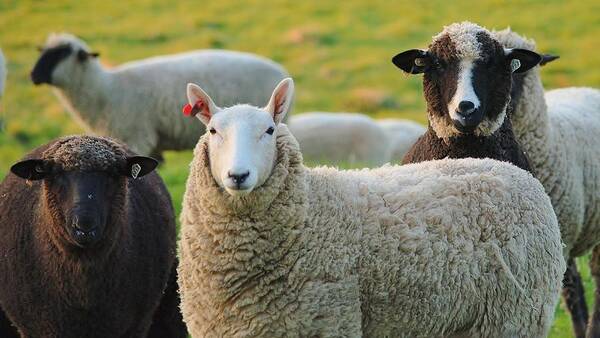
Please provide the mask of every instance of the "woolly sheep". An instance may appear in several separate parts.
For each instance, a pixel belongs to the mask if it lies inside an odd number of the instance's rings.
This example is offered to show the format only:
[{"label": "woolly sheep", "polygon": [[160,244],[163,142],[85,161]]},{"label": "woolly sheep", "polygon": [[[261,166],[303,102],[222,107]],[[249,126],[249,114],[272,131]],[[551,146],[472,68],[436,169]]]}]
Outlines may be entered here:
[{"label": "woolly sheep", "polygon": [[427,51],[415,49],[406,51],[393,57],[393,63],[405,72],[415,74],[424,73],[423,84],[429,120],[429,130],[420,138],[406,155],[402,163],[412,163],[441,158],[490,158],[510,162],[525,170],[531,170],[528,161],[515,138],[510,120],[507,116],[510,99],[511,82],[512,74],[525,72],[538,64],[543,58],[533,51],[518,48],[506,49],[484,28],[469,22],[463,22],[446,26],[441,33],[435,36]]},{"label": "woolly sheep", "polygon": [[[600,196],[596,188],[600,186],[600,90],[588,88],[566,88],[545,92],[537,69],[520,77],[513,91],[519,93],[519,99],[514,100],[513,124],[516,138],[527,153],[534,173],[544,186],[552,201],[570,260],[569,269],[574,274],[565,278],[579,279],[573,258],[581,256],[594,248],[590,264],[597,290],[600,286]],[[507,46],[517,48],[535,49],[535,42],[521,37],[508,29],[496,33],[497,39]],[[594,337],[600,335],[600,294],[596,293],[594,312],[588,334]],[[574,328],[578,337],[585,336],[586,314],[578,313],[573,318]],[[582,291],[575,303],[585,305]],[[580,281],[575,280],[575,288],[583,289]]]},{"label": "woolly sheep", "polygon": [[274,86],[287,75],[286,71],[279,65],[270,60],[247,53],[217,50],[207,50],[155,57],[127,63],[111,69],[106,69],[83,41],[69,34],[49,35],[41,55],[31,74],[32,80],[35,84],[47,83],[55,87],[55,92],[63,104],[88,132],[115,137],[129,145],[135,152],[160,159],[162,150],[173,150],[192,149],[205,128],[195,120],[192,124],[180,112],[185,100],[183,93],[186,83],[193,81],[201,83],[220,105],[233,105],[240,101],[262,104]]},{"label": "woolly sheep", "polygon": [[201,138],[195,149],[185,192],[181,222],[179,279],[184,319],[193,337],[432,337],[439,336],[542,337],[547,334],[552,320],[565,267],[558,226],[551,204],[540,183],[528,173],[509,164],[491,160],[443,160],[404,166],[385,166],[375,170],[341,171],[330,168],[309,169],[303,166],[298,144],[281,121],[288,109],[293,92],[293,82],[287,78],[275,90],[268,105],[263,110],[244,104],[221,110],[197,85],[188,85],[189,102],[203,102],[199,117],[210,131]]},{"label": "woolly sheep", "polygon": [[417,122],[401,119],[382,119],[376,121],[381,128],[385,131],[391,146],[391,161],[401,161],[404,156],[421,135],[425,133],[427,129]]},{"label": "woolly sheep", "polygon": [[[109,139],[86,136],[73,136],[56,140],[34,150],[22,161],[12,166],[11,171],[0,185],[0,220],[2,231],[0,239],[0,271],[9,272],[0,274],[0,304],[23,337],[146,337],[154,313],[161,299],[175,256],[176,235],[174,213],[168,192],[159,176],[152,172],[158,162],[147,157],[135,156],[123,146]],[[185,331],[174,337],[187,337]]]},{"label": "woolly sheep", "polygon": [[342,113],[310,112],[289,117],[289,128],[295,136],[298,141],[305,160],[312,162],[339,163],[343,162],[355,165],[380,166],[390,160],[390,150],[389,141],[383,129],[372,119],[366,115],[354,113]]}]

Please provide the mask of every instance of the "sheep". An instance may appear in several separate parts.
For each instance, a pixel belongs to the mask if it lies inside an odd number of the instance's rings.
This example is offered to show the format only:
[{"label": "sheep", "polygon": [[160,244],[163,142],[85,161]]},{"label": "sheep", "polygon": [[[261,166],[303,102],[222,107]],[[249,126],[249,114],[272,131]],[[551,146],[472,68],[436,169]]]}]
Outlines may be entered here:
[{"label": "sheep", "polygon": [[527,171],[531,170],[527,157],[520,148],[512,130],[509,107],[512,78],[513,73],[523,73],[542,62],[542,56],[532,51],[524,49],[506,49],[484,28],[469,22],[461,22],[444,27],[443,31],[434,37],[427,51],[416,49],[409,50],[396,55],[392,60],[395,65],[406,73],[416,74],[424,73],[423,84],[429,120],[428,130],[413,146],[404,157],[403,163],[411,163],[444,158],[491,158],[509,162]]},{"label": "sheep", "polygon": [[[513,91],[516,97],[513,101],[514,110],[512,118],[516,138],[529,157],[534,175],[539,179],[549,194],[557,216],[569,257],[568,273],[565,277],[565,288],[563,292],[568,307],[572,314],[573,325],[577,337],[585,336],[587,321],[587,311],[583,295],[583,287],[573,258],[581,256],[593,249],[590,265],[597,291],[600,287],[600,196],[596,191],[600,183],[600,90],[588,88],[568,88],[553,90],[545,93],[538,70],[533,70],[516,79]],[[535,50],[535,42],[524,38],[508,29],[495,33],[497,39],[507,47]],[[588,335],[593,337],[600,336],[600,294],[596,291],[592,320],[588,328]]]},{"label": "sheep", "polygon": [[388,137],[392,149],[391,160],[401,161],[404,156],[421,135],[425,133],[427,129],[420,124],[414,121],[399,119],[382,119],[376,121],[384,130]]},{"label": "sheep", "polygon": [[449,159],[409,165],[345,171],[324,167],[311,169],[304,166],[298,143],[282,122],[293,96],[293,81],[287,78],[278,85],[265,109],[242,104],[221,110],[198,85],[188,84],[188,101],[201,104],[196,115],[209,129],[195,148],[185,192],[181,217],[179,282],[182,300],[181,309],[190,333],[195,337],[426,337],[452,336],[515,337],[544,337],[550,328],[565,266],[558,226],[551,204],[540,183],[528,173],[510,164],[488,159]]},{"label": "sheep", "polygon": [[178,113],[186,100],[182,94],[187,82],[196,81],[204,85],[220,104],[231,105],[241,100],[258,104],[264,104],[263,100],[277,82],[287,76],[287,72],[279,65],[272,61],[252,54],[218,50],[205,50],[155,57],[126,63],[112,69],[105,69],[98,60],[98,53],[92,52],[82,40],[69,34],[54,34],[49,36],[40,56],[31,73],[32,82],[37,85],[45,83],[55,87],[55,92],[68,111],[86,128],[86,132],[113,137],[123,141],[139,154],[162,160],[161,151],[192,149],[204,130],[202,125],[196,121],[192,123]]},{"label": "sheep", "polygon": [[158,165],[156,160],[146,157],[133,155],[125,146],[107,138],[87,136],[72,136],[59,139],[37,148],[11,167],[11,171],[0,185],[0,220],[2,232],[0,239],[0,270],[8,273],[0,273],[0,305],[23,337],[146,337],[155,310],[159,304],[175,257],[176,239],[174,212],[168,192],[159,176],[151,171]]},{"label": "sheep", "polygon": [[383,129],[371,118],[362,114],[350,113],[308,112],[289,117],[289,128],[299,142],[304,158],[311,162],[338,163],[342,162],[353,165],[379,166],[389,161],[390,157],[390,151],[389,141]]}]

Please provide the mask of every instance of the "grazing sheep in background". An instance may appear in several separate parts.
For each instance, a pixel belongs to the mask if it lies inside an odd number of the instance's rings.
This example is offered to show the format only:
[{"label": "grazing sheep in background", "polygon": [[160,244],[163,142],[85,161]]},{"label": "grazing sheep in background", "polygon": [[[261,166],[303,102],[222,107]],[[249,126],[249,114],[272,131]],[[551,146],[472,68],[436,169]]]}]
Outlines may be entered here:
[{"label": "grazing sheep in background", "polygon": [[154,313],[161,299],[175,256],[176,235],[174,213],[168,192],[159,176],[152,171],[158,163],[150,158],[132,155],[125,147],[108,139],[86,136],[74,136],[59,139],[34,150],[22,161],[12,166],[11,171],[0,185],[0,258],[0,270],[7,273],[0,274],[0,303],[10,319],[24,337],[146,337]]},{"label": "grazing sheep in background", "polygon": [[401,161],[404,156],[417,140],[421,136],[425,133],[427,129],[419,123],[410,120],[398,119],[382,119],[376,121],[379,125],[387,134],[391,147],[391,161]]},{"label": "grazing sheep in background", "polygon": [[[585,255],[590,249],[594,248],[590,265],[596,286],[596,290],[600,290],[600,196],[597,191],[600,186],[600,90],[588,88],[568,88],[553,90],[545,93],[538,69],[515,79],[512,119],[516,138],[529,157],[534,175],[542,182],[552,201],[561,228],[561,232],[570,257],[563,294],[572,316],[576,337],[584,337],[587,321],[587,311],[583,294],[583,287],[573,258]],[[535,50],[535,42],[521,37],[508,29],[495,33],[496,38],[507,47]],[[593,314],[588,331],[588,336],[595,337],[600,336],[600,293],[596,291]]]},{"label": "grazing sheep in background", "polygon": [[98,53],[92,53],[83,41],[69,34],[50,35],[30,76],[35,84],[47,83],[57,88],[56,92],[63,104],[88,131],[117,138],[129,145],[135,151],[143,155],[151,155],[160,160],[162,150],[180,150],[193,148],[204,129],[200,122],[191,122],[179,113],[186,102],[184,94],[186,82],[200,82],[219,104],[232,105],[240,101],[262,104],[274,86],[287,75],[286,71],[279,65],[270,60],[252,54],[228,51],[206,50],[157,57],[126,63],[111,69],[104,68],[97,59]]},{"label": "grazing sheep in background", "polygon": [[509,164],[487,159],[443,160],[404,166],[387,166],[373,170],[340,171],[332,168],[309,169],[304,166],[298,144],[284,125],[279,123],[288,110],[293,91],[293,82],[286,78],[275,90],[268,105],[263,110],[244,104],[221,110],[198,85],[188,84],[189,103],[200,102],[202,109],[197,115],[210,131],[201,138],[195,150],[186,187],[181,218],[181,227],[179,279],[184,319],[194,337],[427,337],[450,336],[500,337],[544,337],[550,328],[565,266],[558,225],[549,200],[540,183],[528,173]]},{"label": "grazing sheep in background", "polygon": [[510,162],[525,170],[531,170],[527,159],[515,138],[507,111],[509,106],[512,74],[525,72],[540,63],[542,57],[535,52],[523,49],[505,49],[486,29],[469,22],[451,24],[434,38],[427,51],[415,49],[406,51],[393,57],[393,63],[405,72],[415,74],[424,73],[423,84],[429,120],[429,129],[415,144],[403,159],[403,163],[412,163],[445,158],[490,158]]},{"label": "grazing sheep in background", "polygon": [[338,163],[342,162],[354,165],[379,166],[389,161],[390,157],[390,150],[389,141],[383,129],[372,119],[366,115],[354,113],[339,113],[311,112],[291,116],[288,123],[289,128],[299,142],[304,159],[311,162]]}]

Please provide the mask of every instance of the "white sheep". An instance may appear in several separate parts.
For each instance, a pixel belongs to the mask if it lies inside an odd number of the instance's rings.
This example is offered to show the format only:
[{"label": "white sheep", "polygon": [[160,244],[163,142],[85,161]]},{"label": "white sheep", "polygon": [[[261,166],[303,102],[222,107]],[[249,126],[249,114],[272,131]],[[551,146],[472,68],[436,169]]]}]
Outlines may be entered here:
[{"label": "white sheep", "polygon": [[363,114],[353,113],[308,112],[296,115],[290,117],[288,123],[289,128],[299,142],[304,159],[310,162],[331,163],[345,163],[353,165],[380,166],[390,160],[390,150],[389,141],[383,129],[371,118]]},{"label": "white sheep", "polygon": [[[534,69],[516,80],[511,95],[514,99],[512,119],[514,132],[522,148],[528,155],[533,172],[544,186],[552,201],[570,260],[570,268],[577,278],[576,266],[572,258],[582,256],[595,247],[590,264],[597,290],[600,286],[600,196],[598,189],[600,185],[600,90],[588,88],[568,88],[553,90],[545,93],[538,69]],[[535,44],[508,29],[494,33],[505,47],[535,50]],[[593,319],[587,333],[594,337],[600,335],[600,294],[596,293]],[[577,337],[585,336],[585,318],[575,318],[581,314],[575,314],[573,321]],[[585,301],[581,293],[581,303],[585,307]],[[566,299],[569,309],[571,309],[570,300]]]},{"label": "white sheep", "polygon": [[207,50],[155,57],[127,63],[111,69],[104,68],[97,59],[97,53],[92,53],[83,41],[69,34],[54,34],[49,36],[41,55],[31,74],[34,84],[47,83],[57,88],[56,92],[63,104],[89,132],[119,138],[141,155],[152,155],[158,158],[163,150],[192,149],[205,128],[197,121],[184,117],[180,110],[186,102],[184,94],[186,82],[200,82],[219,104],[230,105],[240,102],[250,102],[254,104],[264,104],[273,87],[288,74],[282,67],[271,60],[247,53],[217,50]]},{"label": "white sheep", "polygon": [[184,197],[181,225],[179,280],[182,298],[182,314],[193,337],[428,337],[451,336],[501,337],[544,337],[550,328],[565,266],[557,222],[548,197],[539,182],[528,173],[509,164],[488,159],[443,160],[403,166],[386,166],[373,170],[340,171],[332,168],[309,169],[304,166],[298,144],[281,121],[288,110],[293,93],[293,82],[288,78],[279,84],[266,107],[262,109],[242,104],[221,110],[197,85],[188,85],[189,102],[202,101],[202,112],[197,115],[209,130],[196,146]]},{"label": "white sheep", "polygon": [[393,119],[388,119],[375,120],[382,129],[383,128],[387,135],[391,146],[391,161],[396,161],[401,162],[403,157],[417,140],[420,137],[428,130],[422,125],[414,121],[401,119]]}]

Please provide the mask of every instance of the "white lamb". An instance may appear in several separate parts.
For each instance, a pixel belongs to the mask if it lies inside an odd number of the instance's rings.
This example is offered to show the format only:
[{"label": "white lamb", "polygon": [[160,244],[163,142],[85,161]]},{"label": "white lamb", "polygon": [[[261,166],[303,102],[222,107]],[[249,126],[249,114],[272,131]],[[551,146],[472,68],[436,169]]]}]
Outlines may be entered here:
[{"label": "white lamb", "polygon": [[526,172],[506,163],[487,159],[443,160],[403,166],[386,166],[375,170],[341,171],[330,168],[309,169],[304,166],[297,142],[281,121],[288,110],[293,93],[293,82],[288,78],[279,84],[266,107],[262,109],[242,104],[221,110],[197,85],[188,85],[189,102],[202,101],[202,112],[197,115],[210,131],[203,136],[196,147],[183,203],[179,275],[183,316],[193,337],[429,337],[452,336],[487,337],[544,337],[551,324],[565,267],[558,225],[549,200],[539,182]]},{"label": "white lamb", "polygon": [[352,165],[363,165],[373,167],[380,166],[390,160],[390,150],[389,141],[385,132],[374,120],[364,114],[352,113],[309,112],[291,116],[288,122],[289,128],[299,143],[304,159],[310,162],[325,163],[346,163]]},{"label": "white lamb", "polygon": [[404,156],[421,135],[425,134],[426,129],[424,126],[414,121],[401,119],[382,119],[376,121],[385,131],[391,146],[391,161],[401,162]]},{"label": "white lamb", "polygon": [[56,92],[64,105],[80,123],[93,133],[115,137],[125,142],[138,153],[158,157],[163,150],[176,150],[193,148],[204,129],[200,122],[182,116],[181,109],[186,102],[184,93],[186,84],[193,81],[199,83],[222,105],[233,105],[240,101],[263,105],[272,88],[288,74],[281,66],[270,60],[252,54],[218,50],[207,50],[155,57],[123,64],[111,69],[106,69],[83,41],[69,34],[50,35],[40,57],[31,74],[34,84],[47,83],[57,88]]},{"label": "white lamb", "polygon": [[[557,216],[568,255],[571,259],[585,254],[594,247],[594,251],[590,264],[597,291],[600,287],[600,207],[600,90],[588,88],[568,88],[552,90],[545,94],[538,68],[527,73],[515,83],[512,96],[516,97],[512,119],[513,128],[518,141],[528,156],[534,173],[544,186],[551,199]],[[535,43],[522,37],[508,29],[494,33],[505,47],[535,50]],[[600,336],[600,293],[596,292],[593,318],[588,329],[588,335],[594,337]],[[578,318],[573,318],[577,337],[585,335],[585,319],[578,323]],[[575,263],[571,260],[572,268],[577,276]],[[581,302],[584,307],[586,302],[581,295]]]}]

